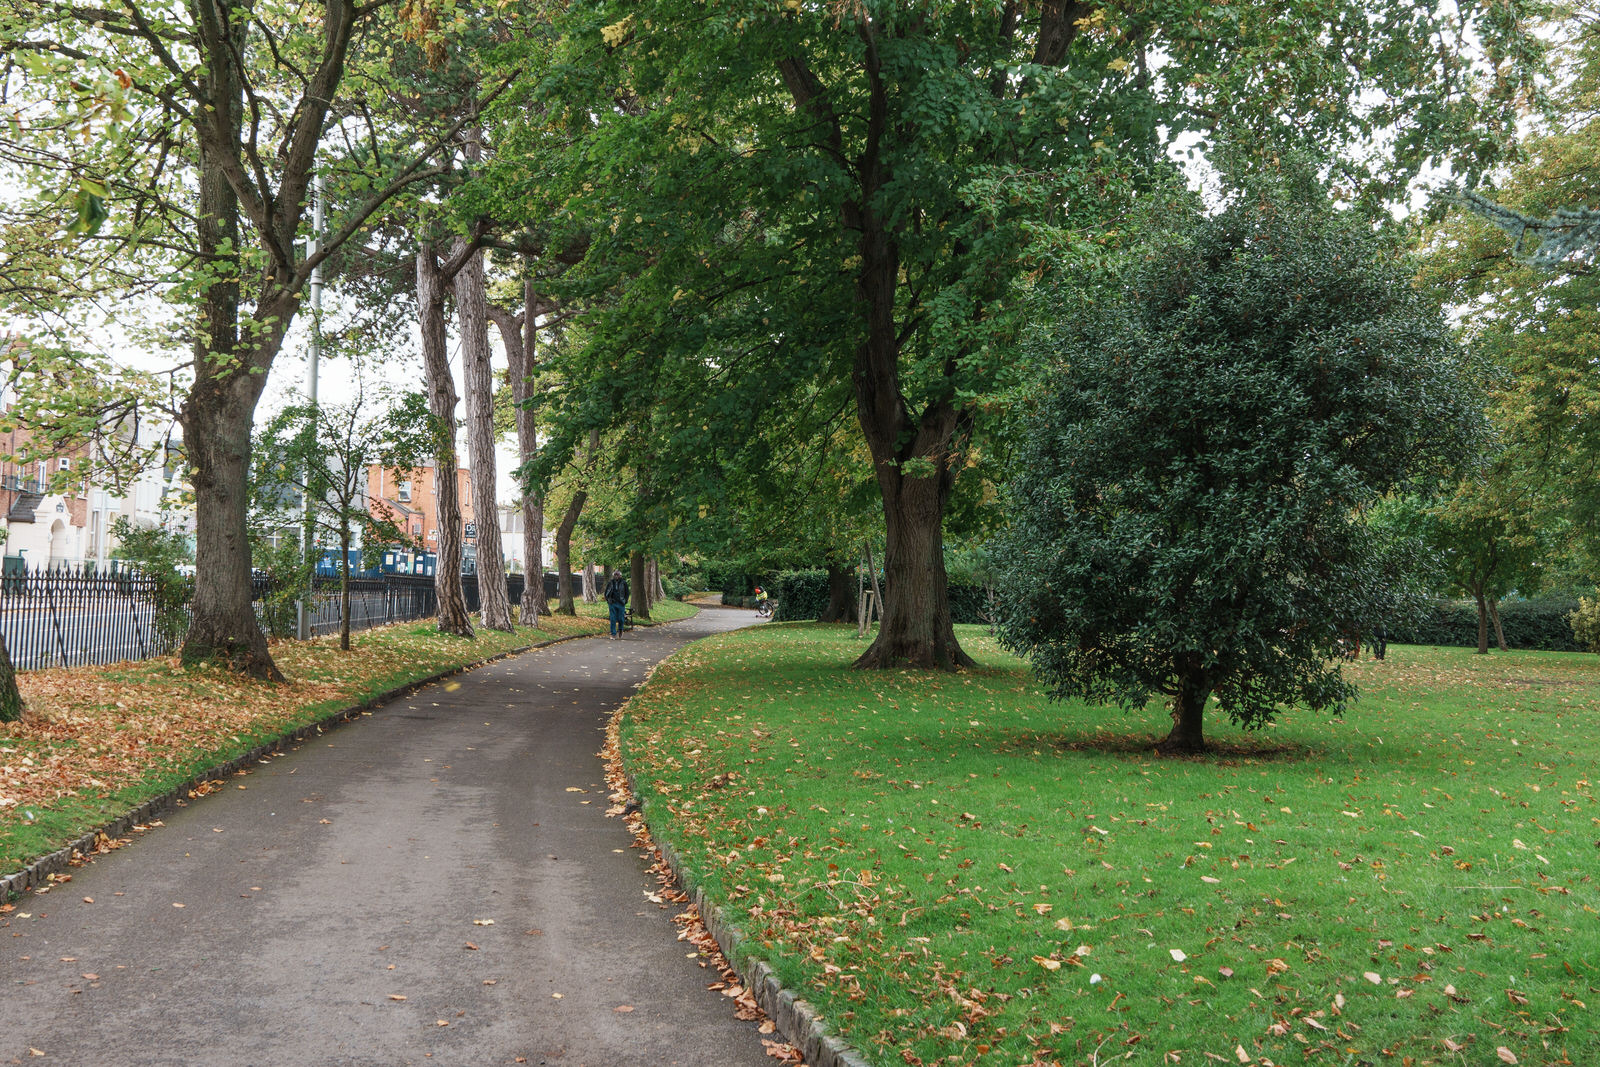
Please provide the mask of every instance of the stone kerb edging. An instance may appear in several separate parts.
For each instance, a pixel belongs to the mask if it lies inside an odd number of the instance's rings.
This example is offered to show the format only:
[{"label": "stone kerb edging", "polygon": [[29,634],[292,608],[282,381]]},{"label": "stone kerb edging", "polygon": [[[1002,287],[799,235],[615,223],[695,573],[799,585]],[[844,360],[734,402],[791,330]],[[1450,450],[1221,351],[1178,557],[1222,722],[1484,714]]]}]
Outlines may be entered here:
[{"label": "stone kerb edging", "polygon": [[126,835],[134,826],[144,824],[186,805],[190,792],[208,781],[235,773],[304,740],[331,730],[435,682],[497,661],[510,656],[597,634],[584,633],[563,636],[514,648],[482,660],[442,670],[368,698],[257,745],[244,754],[208,768],[161,795],[146,801],[127,813],[89,831],[58,850],[36,860],[22,870],[0,878],[0,903],[14,895],[49,883],[49,875],[68,869],[75,856],[93,854],[99,835],[115,839]]},{"label": "stone kerb edging", "polygon": [[[735,967],[759,1007],[770,1017],[789,1043],[800,1049],[807,1067],[873,1067],[857,1049],[828,1031],[821,1013],[812,1005],[784,986],[766,961],[751,958],[741,962],[736,961],[735,950],[744,939],[743,931],[728,921],[722,908],[710,899],[699,884],[688,876],[688,871],[669,844],[656,839],[655,844],[663,859],[698,911],[701,920],[731,965]],[[631,795],[638,796],[630,771],[627,775]]]}]

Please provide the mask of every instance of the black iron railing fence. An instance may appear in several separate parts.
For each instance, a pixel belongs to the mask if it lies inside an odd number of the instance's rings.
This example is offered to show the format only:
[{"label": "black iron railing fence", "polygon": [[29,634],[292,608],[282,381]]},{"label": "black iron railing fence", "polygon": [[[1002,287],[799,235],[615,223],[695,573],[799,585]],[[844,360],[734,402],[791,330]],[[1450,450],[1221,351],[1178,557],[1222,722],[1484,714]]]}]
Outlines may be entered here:
[{"label": "black iron railing fence", "polygon": [[[0,636],[4,637],[15,669],[26,670],[118,662],[167,655],[177,649],[185,619],[163,619],[161,585],[150,574],[116,565],[103,571],[92,564],[59,566],[25,571],[9,565],[0,579]],[[350,616],[353,630],[433,617],[438,611],[433,577],[385,575],[351,580]],[[310,631],[314,636],[339,632],[342,603],[338,578],[318,578],[310,604]],[[254,596],[264,624],[275,589],[270,578],[256,578]],[[470,611],[480,609],[477,575],[465,575],[462,582]],[[507,589],[514,604],[521,596],[522,575],[512,575]],[[176,611],[182,616],[188,609],[180,603]]]}]

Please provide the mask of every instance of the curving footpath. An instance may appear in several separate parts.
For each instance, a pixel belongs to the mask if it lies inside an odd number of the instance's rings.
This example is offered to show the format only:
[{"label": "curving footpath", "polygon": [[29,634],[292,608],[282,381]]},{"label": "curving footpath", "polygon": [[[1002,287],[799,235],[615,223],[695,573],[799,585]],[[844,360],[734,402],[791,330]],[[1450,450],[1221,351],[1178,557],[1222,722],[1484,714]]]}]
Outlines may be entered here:
[{"label": "curving footpath", "polygon": [[0,1063],[174,1065],[558,1064],[588,1067],[772,1065],[754,1024],[737,1021],[726,998],[705,987],[717,979],[677,937],[673,905],[657,902],[650,855],[636,848],[622,820],[605,818],[608,793],[599,756],[606,720],[661,659],[692,639],[754,622],[747,613],[712,609],[670,626],[560,644],[505,659],[405,695],[372,715],[266,759],[213,794],[165,817],[165,826],[73,873],[71,881],[23,898],[0,921]]}]

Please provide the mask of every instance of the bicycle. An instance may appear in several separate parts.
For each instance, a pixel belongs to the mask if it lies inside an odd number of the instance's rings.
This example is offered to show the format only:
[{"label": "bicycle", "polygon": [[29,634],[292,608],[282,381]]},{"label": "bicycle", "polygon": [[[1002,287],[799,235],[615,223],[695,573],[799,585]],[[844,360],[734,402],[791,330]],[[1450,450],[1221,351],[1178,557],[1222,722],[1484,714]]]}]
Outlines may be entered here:
[{"label": "bicycle", "polygon": [[757,603],[756,611],[759,617],[764,618],[770,618],[773,613],[773,603],[769,600],[762,600]]}]

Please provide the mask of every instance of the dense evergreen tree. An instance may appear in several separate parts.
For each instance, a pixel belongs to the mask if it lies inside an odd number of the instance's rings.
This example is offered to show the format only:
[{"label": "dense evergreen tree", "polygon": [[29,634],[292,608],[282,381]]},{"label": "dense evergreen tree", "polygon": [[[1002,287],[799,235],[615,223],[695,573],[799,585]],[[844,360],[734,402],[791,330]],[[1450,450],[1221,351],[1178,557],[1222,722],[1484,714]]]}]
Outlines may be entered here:
[{"label": "dense evergreen tree", "polygon": [[1060,337],[1060,366],[1035,414],[1012,490],[1012,524],[994,549],[1001,584],[999,631],[1003,644],[1025,656],[1054,695],[1141,708],[1156,695],[1172,700],[1173,727],[1161,750],[1190,753],[1204,749],[1203,714],[1211,698],[1237,723],[1261,726],[1288,703],[1339,712],[1355,693],[1332,657],[1341,634],[1395,614],[1406,594],[1402,573],[1379,530],[1361,520],[1362,510],[1424,469],[1446,467],[1471,453],[1480,427],[1478,405],[1441,312],[1411,287],[1408,265],[1392,256],[1362,223],[1309,195],[1254,189],[1235,195],[1225,211],[1160,233],[1115,300],[1090,306]]}]

